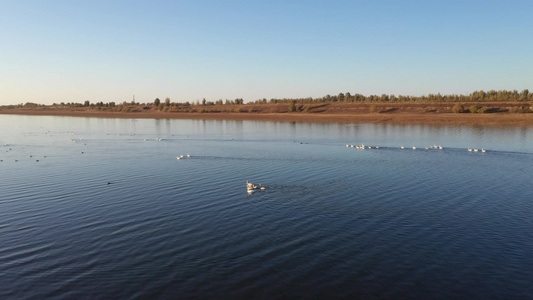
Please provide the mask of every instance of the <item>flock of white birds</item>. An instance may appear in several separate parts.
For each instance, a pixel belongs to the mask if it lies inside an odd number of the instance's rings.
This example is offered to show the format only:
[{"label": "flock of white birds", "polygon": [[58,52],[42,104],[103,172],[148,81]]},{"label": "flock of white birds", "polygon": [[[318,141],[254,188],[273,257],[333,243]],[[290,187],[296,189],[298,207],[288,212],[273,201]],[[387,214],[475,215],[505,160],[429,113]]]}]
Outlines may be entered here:
[{"label": "flock of white birds", "polygon": [[[359,145],[351,144],[346,144],[347,149],[348,148],[354,148],[359,150],[372,149],[380,149],[380,147],[378,146],[372,146],[363,144]],[[444,148],[443,146],[439,145],[432,145],[430,146],[424,147],[425,150],[443,150]],[[479,152],[486,153],[486,150],[482,148],[481,149],[473,148],[467,148],[468,152]],[[419,149],[415,146],[410,147],[414,150],[415,150]],[[407,147],[401,146],[400,145],[400,149],[404,150]]]}]

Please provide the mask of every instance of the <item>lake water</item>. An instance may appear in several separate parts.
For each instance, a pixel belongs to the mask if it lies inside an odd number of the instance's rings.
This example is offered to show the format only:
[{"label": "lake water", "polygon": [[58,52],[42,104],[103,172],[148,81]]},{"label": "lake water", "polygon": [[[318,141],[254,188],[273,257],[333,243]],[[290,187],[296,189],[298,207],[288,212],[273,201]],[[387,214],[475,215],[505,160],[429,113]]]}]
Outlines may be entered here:
[{"label": "lake water", "polygon": [[[125,119],[20,116],[0,115],[0,299],[159,298],[243,299],[346,298],[533,298],[533,129],[363,124],[358,125],[225,121]],[[246,180],[265,186],[267,191],[246,193]],[[346,144],[375,145],[381,149],[363,150],[347,149]],[[429,145],[443,145],[443,150],[424,150]],[[467,151],[468,147],[488,150],[484,153]]]}]

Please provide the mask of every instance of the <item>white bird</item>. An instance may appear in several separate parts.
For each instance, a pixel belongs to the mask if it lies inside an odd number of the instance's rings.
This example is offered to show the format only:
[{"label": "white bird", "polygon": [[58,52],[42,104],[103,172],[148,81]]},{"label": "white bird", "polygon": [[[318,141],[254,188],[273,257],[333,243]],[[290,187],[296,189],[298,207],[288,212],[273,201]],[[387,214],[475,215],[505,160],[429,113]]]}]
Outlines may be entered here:
[{"label": "white bird", "polygon": [[401,149],[404,150],[406,148],[403,146],[401,146]]},{"label": "white bird", "polygon": [[478,149],[474,149],[474,152],[478,152],[479,150]]},{"label": "white bird", "polygon": [[416,150],[416,147],[414,146],[411,148],[414,150]]},{"label": "white bird", "polygon": [[474,151],[470,148],[468,148],[468,151],[470,152]]},{"label": "white bird", "polygon": [[177,160],[180,160],[182,158],[179,156],[177,156]]},{"label": "white bird", "polygon": [[191,157],[190,154],[187,154],[187,157],[190,158]]},{"label": "white bird", "polygon": [[482,150],[481,148],[482,153],[486,153],[486,150],[482,148]]}]

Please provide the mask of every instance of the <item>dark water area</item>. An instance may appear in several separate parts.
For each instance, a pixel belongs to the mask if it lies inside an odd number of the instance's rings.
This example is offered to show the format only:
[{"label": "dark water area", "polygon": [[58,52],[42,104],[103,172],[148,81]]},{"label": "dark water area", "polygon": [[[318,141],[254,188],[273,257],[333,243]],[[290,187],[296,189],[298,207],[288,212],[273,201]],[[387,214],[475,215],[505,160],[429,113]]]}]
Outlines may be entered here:
[{"label": "dark water area", "polygon": [[[533,129],[524,128],[502,128],[426,126],[303,124],[243,121],[153,120],[18,116],[0,116],[0,299],[170,298],[235,299],[438,298],[478,298],[527,299],[533,297],[533,207],[532,203]],[[246,180],[266,186],[266,190],[246,193]],[[377,149],[357,150],[345,144],[381,146]],[[424,149],[432,145],[442,145],[444,149]]]}]

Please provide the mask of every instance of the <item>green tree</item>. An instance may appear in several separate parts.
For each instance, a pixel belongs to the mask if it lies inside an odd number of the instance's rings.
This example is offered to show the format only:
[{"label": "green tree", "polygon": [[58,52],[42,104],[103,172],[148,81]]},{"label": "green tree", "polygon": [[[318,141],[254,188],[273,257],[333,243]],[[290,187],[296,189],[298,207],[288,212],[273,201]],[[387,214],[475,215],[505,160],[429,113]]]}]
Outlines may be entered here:
[{"label": "green tree", "polygon": [[166,107],[170,106],[170,99],[168,96],[165,100],[165,106],[168,106]]},{"label": "green tree", "polygon": [[289,110],[290,112],[294,112],[296,111],[296,107],[295,102],[297,102],[293,100],[293,101],[290,102]]},{"label": "green tree", "polygon": [[160,104],[160,100],[161,99],[157,98],[154,100],[154,106],[158,107]]},{"label": "green tree", "polygon": [[87,99],[84,103],[85,108],[86,107],[89,107],[90,105],[89,99],[88,101]]},{"label": "green tree", "polygon": [[527,101],[528,99],[529,91],[528,89],[524,89],[520,94],[520,100],[523,101]]}]

